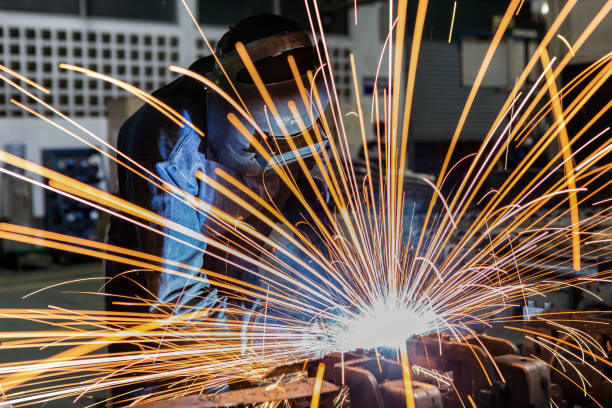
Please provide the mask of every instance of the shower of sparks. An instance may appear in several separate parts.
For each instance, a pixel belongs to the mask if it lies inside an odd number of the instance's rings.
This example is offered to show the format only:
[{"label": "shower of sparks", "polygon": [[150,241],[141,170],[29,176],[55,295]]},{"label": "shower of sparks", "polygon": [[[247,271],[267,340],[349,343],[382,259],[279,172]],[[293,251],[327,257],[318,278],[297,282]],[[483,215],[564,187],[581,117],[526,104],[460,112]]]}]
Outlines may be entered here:
[{"label": "shower of sparks", "polygon": [[[269,227],[274,233],[268,236],[211,204],[163,181],[159,176],[35,95],[48,90],[2,65],[0,79],[26,95],[31,106],[13,99],[12,103],[79,140],[206,217],[213,223],[214,233],[194,231],[142,207],[24,159],[0,150],[0,172],[69,198],[211,256],[197,245],[226,252],[251,267],[244,269],[260,279],[259,285],[131,249],[15,224],[0,223],[0,238],[127,264],[137,271],[154,271],[192,280],[205,280],[231,299],[263,300],[265,307],[252,313],[237,306],[173,313],[179,305],[125,296],[120,304],[132,307],[133,312],[109,312],[60,308],[0,310],[0,318],[28,320],[48,325],[48,330],[0,332],[1,349],[61,349],[55,356],[36,360],[0,364],[0,388],[6,403],[18,406],[71,397],[78,400],[88,393],[116,387],[153,382],[163,384],[147,396],[121,395],[115,402],[130,403],[161,400],[196,393],[206,393],[243,380],[263,380],[273,367],[311,360],[331,352],[387,347],[399,350],[408,407],[414,406],[411,372],[417,370],[452,385],[452,379],[425,367],[410,367],[406,339],[432,332],[466,343],[474,328],[495,324],[523,333],[568,367],[576,360],[594,370],[593,361],[606,361],[606,351],[590,336],[566,325],[551,312],[529,318],[543,320],[572,335],[572,343],[508,325],[517,318],[500,316],[500,312],[553,291],[611,279],[611,270],[574,277],[569,272],[595,265],[610,256],[612,204],[608,198],[591,205],[594,197],[610,189],[612,140],[608,129],[594,126],[612,106],[610,101],[578,133],[570,135],[565,127],[612,74],[612,53],[606,54],[558,90],[557,83],[562,70],[612,8],[609,1],[595,14],[563,58],[550,58],[545,51],[578,0],[566,1],[527,64],[476,152],[458,160],[454,151],[482,81],[503,36],[524,1],[511,1],[494,35],[462,111],[441,170],[436,180],[423,179],[432,196],[423,216],[405,211],[406,190],[404,180],[413,96],[421,42],[428,2],[419,0],[414,24],[407,20],[407,0],[389,3],[389,31],[386,42],[389,84],[380,97],[375,83],[370,120],[385,125],[377,129],[376,158],[369,155],[355,56],[350,56],[356,107],[345,113],[340,104],[317,3],[305,1],[321,67],[303,82],[294,59],[287,59],[305,106],[311,107],[309,115],[323,110],[321,94],[330,95],[329,114],[321,117],[320,125],[302,133],[309,145],[323,140],[322,131],[332,136],[322,154],[313,151],[315,165],[330,194],[327,202],[302,157],[298,155],[300,169],[317,200],[311,203],[287,166],[274,166],[273,171],[304,208],[308,226],[322,246],[285,218],[278,208],[221,168],[213,174],[196,173],[194,177]],[[236,111],[216,120],[228,120],[265,160],[270,160],[271,142],[250,115],[239,94],[234,97],[209,79],[174,65],[169,70],[198,80],[233,106]],[[147,102],[177,126],[190,128],[202,137],[207,136],[179,112],[141,89],[84,67],[62,64],[61,68],[111,83]],[[537,140],[497,187],[484,190],[486,180],[508,150],[522,145],[528,137]],[[266,111],[282,130],[285,125],[245,47],[238,42],[236,50],[266,104]],[[359,176],[350,157],[351,147],[343,122],[347,116],[358,118],[360,142],[365,156],[365,175]],[[141,346],[139,352],[105,353],[105,346],[122,342]],[[541,169],[533,167],[537,159],[548,154],[558,139],[560,147]],[[445,183],[460,163],[467,168],[454,187]],[[544,70],[533,85],[526,86],[526,80],[540,62]],[[547,117],[555,119],[541,136],[534,131]],[[408,27],[414,27],[410,50],[403,50]],[[303,123],[294,101],[287,105],[297,123]],[[471,395],[460,395],[461,404],[475,406]],[[63,120],[41,115],[35,103]],[[317,385],[320,390],[324,367],[317,370]],[[576,387],[588,388],[578,372]],[[228,316],[223,324],[216,317],[221,310]],[[324,87],[316,87],[315,76],[324,78]],[[319,396],[315,389],[311,406],[318,406]],[[455,1],[449,36],[450,43],[456,7]],[[589,206],[589,215],[579,213],[581,206]],[[246,247],[255,248],[262,256],[256,256]],[[273,390],[285,378],[269,385]],[[285,133],[289,146],[295,142]],[[259,139],[246,128],[252,126]]]}]

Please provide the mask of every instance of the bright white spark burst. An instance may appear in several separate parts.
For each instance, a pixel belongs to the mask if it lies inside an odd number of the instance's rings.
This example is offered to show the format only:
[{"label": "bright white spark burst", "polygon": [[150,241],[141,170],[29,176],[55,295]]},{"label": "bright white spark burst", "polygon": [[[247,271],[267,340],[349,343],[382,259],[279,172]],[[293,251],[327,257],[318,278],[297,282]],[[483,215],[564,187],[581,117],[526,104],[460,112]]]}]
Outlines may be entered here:
[{"label": "bright white spark burst", "polygon": [[346,352],[361,348],[366,349],[372,349],[380,347],[398,348],[402,346],[406,340],[413,336],[424,334],[438,330],[443,324],[443,320],[429,307],[423,304],[415,306],[404,302],[380,299],[368,307],[361,310],[357,316],[353,315],[339,318],[337,323],[329,330],[330,348],[335,351]]}]

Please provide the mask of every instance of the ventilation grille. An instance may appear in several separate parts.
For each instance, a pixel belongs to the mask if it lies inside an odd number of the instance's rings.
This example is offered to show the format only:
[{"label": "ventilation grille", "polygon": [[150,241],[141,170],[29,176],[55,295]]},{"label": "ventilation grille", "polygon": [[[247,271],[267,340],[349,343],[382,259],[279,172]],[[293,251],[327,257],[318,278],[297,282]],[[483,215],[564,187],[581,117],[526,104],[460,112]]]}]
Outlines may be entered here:
[{"label": "ventilation grille", "polygon": [[[337,40],[328,41],[328,45],[334,78],[338,95],[341,100],[349,101],[353,94],[353,84],[350,63],[350,53],[351,48],[349,43],[345,44],[342,40]],[[200,58],[211,55],[209,48],[205,44],[204,40],[200,38],[196,38],[195,42],[196,50],[196,58]],[[216,50],[217,41],[209,39],[212,48]]]},{"label": "ventilation grille", "polygon": [[332,70],[337,92],[340,99],[348,103],[353,94],[353,85],[351,68],[350,63],[350,48],[347,46],[339,46],[329,45],[330,62],[332,66]]},{"label": "ventilation grille", "polygon": [[[197,59],[211,55],[211,53],[208,47],[202,38],[200,37],[195,40],[196,56]],[[209,42],[212,48],[216,51],[216,47],[217,41],[215,40],[208,39]]]},{"label": "ventilation grille", "polygon": [[[53,106],[72,117],[93,117],[106,115],[106,106],[110,99],[124,96],[125,92],[114,85],[95,79],[91,79],[82,74],[58,68],[61,62],[84,67],[118,79],[150,92],[171,81],[175,76],[167,67],[173,64],[187,66],[196,59],[210,55],[208,48],[197,32],[185,41],[193,46],[181,51],[181,41],[184,37],[177,28],[164,25],[137,32],[133,25],[116,26],[106,29],[93,29],[36,26],[6,22],[0,24],[0,63],[28,77],[51,91],[44,99]],[[336,39],[328,42],[331,61],[339,98],[348,101],[353,95],[353,88],[349,57],[351,48],[349,40]],[[29,114],[10,102],[11,98],[26,104],[27,98],[11,86],[0,80],[0,117],[21,117]],[[33,107],[47,116],[52,113],[40,106]],[[211,39],[211,46],[216,47],[216,39]]]},{"label": "ventilation grille", "polygon": [[[89,30],[18,27],[7,25],[0,25],[0,63],[37,82],[51,91],[51,95],[46,96],[46,101],[63,112],[75,117],[105,115],[106,104],[109,99],[121,96],[124,92],[115,86],[96,79],[89,79],[85,75],[64,70],[57,67],[61,62],[85,67],[121,80],[150,92],[171,80],[174,75],[166,68],[172,64],[179,64],[179,36],[175,34],[154,34],[138,32],[113,32]],[[10,102],[11,98],[24,103],[26,97],[9,85],[0,80],[0,116],[20,117],[26,114],[23,110]]]}]

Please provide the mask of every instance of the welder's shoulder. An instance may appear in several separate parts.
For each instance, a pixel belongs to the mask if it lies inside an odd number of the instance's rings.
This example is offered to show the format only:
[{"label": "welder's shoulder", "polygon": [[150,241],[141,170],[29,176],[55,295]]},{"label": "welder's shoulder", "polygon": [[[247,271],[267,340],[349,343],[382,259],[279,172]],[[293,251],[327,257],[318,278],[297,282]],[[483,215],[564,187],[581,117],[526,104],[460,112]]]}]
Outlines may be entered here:
[{"label": "welder's shoulder", "polygon": [[[163,113],[146,103],[123,123],[118,135],[117,144],[118,149],[133,158],[144,158],[166,160],[179,142],[191,129],[187,126],[181,127],[171,120]],[[193,117],[205,114],[203,107],[197,106],[199,102],[179,88],[165,92],[164,97],[159,99],[193,123]]]},{"label": "welder's shoulder", "polygon": [[[118,149],[133,158],[143,158],[163,161],[168,159],[185,137],[194,131],[187,125],[182,128],[168,118],[165,114],[148,104],[144,104],[141,108],[125,121],[119,132],[117,144]],[[157,98],[180,114],[200,129],[204,129],[206,120],[205,91],[203,84],[186,76],[181,76],[152,93]],[[205,57],[192,64],[188,69],[203,75],[211,69],[214,62],[211,57]]]},{"label": "welder's shoulder", "polygon": [[152,108],[148,105],[144,105],[124,122],[119,131],[117,142],[118,149],[124,153],[135,159],[142,158],[163,158],[165,152],[173,143],[174,136],[177,131],[173,127],[179,127],[173,124],[159,112]]}]

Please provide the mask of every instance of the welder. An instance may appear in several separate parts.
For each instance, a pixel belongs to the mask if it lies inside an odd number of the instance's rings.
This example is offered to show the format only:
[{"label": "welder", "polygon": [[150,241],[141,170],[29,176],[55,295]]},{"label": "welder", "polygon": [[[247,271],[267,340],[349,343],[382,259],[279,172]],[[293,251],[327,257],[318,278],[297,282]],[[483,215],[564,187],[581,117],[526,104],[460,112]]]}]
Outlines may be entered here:
[{"label": "welder", "polygon": [[[193,78],[182,76],[152,94],[181,114],[196,127],[205,133],[204,138],[188,125],[180,127],[147,103],[128,119],[119,130],[117,148],[164,181],[244,222],[267,235],[270,229],[248,212],[214,189],[206,185],[196,173],[200,172],[231,189],[216,173],[216,169],[221,169],[247,186],[262,198],[280,208],[287,219],[298,225],[305,213],[272,168],[277,165],[293,166],[297,155],[308,161],[313,152],[324,150],[325,140],[309,146],[301,135],[303,130],[288,108],[288,101],[296,102],[304,127],[316,126],[321,113],[316,107],[304,105],[288,61],[288,56],[293,56],[304,84],[309,84],[307,72],[314,73],[320,65],[310,36],[296,22],[267,13],[241,20],[218,41],[216,52],[225,74],[212,56],[202,58],[191,65],[189,69],[212,80],[238,100],[229,84],[233,83],[255,121],[268,138],[274,138],[279,142],[266,144],[275,147],[269,152],[272,159],[266,161],[243,135],[226,119],[229,113],[239,114],[223,98]],[[217,317],[222,321],[228,298],[207,282],[179,277],[167,273],[136,269],[131,266],[115,262],[106,262],[106,307],[108,311],[119,312],[181,313],[213,309],[206,319]],[[251,283],[257,283],[254,265],[168,228],[161,228],[165,236],[115,216],[111,221],[108,236],[109,243],[191,266],[196,270],[209,270]],[[152,211],[174,222],[218,241],[229,242],[207,213],[199,211],[122,166],[118,166],[119,197]],[[236,50],[238,41],[243,44],[280,113],[282,125],[273,118]],[[115,343],[109,347],[111,353],[137,350],[136,346]],[[290,149],[281,129],[283,124],[298,148],[297,152]],[[323,83],[318,86],[323,108],[327,105],[328,98]],[[256,139],[261,135],[251,127],[250,131]],[[191,270],[186,272],[202,277],[206,275]],[[162,268],[175,269],[170,264],[163,264]]]}]

